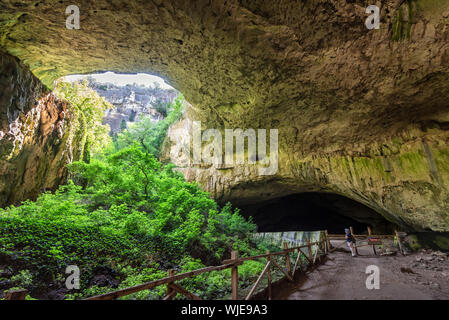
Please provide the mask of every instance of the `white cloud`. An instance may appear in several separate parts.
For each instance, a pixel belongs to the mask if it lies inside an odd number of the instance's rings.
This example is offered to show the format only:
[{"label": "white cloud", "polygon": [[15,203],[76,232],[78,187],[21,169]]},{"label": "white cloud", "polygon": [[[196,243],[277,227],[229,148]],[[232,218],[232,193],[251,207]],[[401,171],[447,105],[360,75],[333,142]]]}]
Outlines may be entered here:
[{"label": "white cloud", "polygon": [[97,82],[104,83],[112,83],[116,85],[123,86],[127,84],[131,84],[136,83],[139,85],[152,86],[154,82],[158,83],[162,88],[171,89],[173,88],[165,83],[163,79],[159,77],[147,74],[140,73],[136,74],[118,74],[111,72],[108,72],[100,74],[80,75],[71,75],[62,78],[66,81],[72,82],[80,80],[85,78],[90,77],[94,78]]}]

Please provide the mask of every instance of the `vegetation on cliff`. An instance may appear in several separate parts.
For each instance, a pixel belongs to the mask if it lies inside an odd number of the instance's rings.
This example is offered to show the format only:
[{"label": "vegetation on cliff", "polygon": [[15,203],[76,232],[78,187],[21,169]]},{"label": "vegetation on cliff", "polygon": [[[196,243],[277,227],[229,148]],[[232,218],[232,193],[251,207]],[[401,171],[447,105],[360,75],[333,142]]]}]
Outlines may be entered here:
[{"label": "vegetation on cliff", "polygon": [[74,83],[64,82],[59,82],[54,91],[57,96],[68,101],[70,106],[70,111],[72,114],[71,126],[73,132],[81,132],[84,134],[81,145],[82,147],[83,160],[88,162],[91,154],[97,154],[102,152],[105,146],[111,142],[109,135],[109,126],[102,123],[104,112],[114,106],[108,102],[97,94],[94,90],[90,88],[87,81],[82,81]]},{"label": "vegetation on cliff", "polygon": [[[184,99],[182,95],[179,95],[177,99],[171,104],[166,102],[164,109],[168,112],[166,117],[162,120],[154,123],[150,117],[144,117],[135,123],[130,124],[128,128],[127,128],[117,135],[115,142],[115,149],[123,149],[124,147],[128,147],[136,143],[146,152],[158,157],[160,156],[162,144],[166,135],[167,131],[171,124],[180,119],[184,105],[183,103]],[[157,104],[159,107],[162,105],[159,101]]]}]

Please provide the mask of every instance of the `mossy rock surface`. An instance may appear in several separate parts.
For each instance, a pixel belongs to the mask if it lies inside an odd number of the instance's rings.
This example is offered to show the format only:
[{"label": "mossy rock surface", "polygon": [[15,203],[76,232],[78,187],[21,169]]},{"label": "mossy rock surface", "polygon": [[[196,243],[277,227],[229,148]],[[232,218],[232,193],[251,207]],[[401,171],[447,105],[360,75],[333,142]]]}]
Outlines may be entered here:
[{"label": "mossy rock surface", "polygon": [[424,248],[428,248],[436,250],[441,250],[449,252],[449,233],[437,233],[426,232],[420,233],[412,234],[408,236],[410,239],[408,243],[413,250],[418,250]]}]

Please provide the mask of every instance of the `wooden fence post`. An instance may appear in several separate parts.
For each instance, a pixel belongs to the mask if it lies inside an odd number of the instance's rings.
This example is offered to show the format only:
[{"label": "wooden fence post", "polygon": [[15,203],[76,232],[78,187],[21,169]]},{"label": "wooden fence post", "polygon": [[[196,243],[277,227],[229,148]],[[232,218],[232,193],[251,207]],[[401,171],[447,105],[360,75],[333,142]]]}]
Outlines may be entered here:
[{"label": "wooden fence post", "polygon": [[[372,235],[372,231],[370,226],[367,227],[368,231],[368,235],[370,236]],[[376,248],[375,250],[375,246],[373,243],[372,248],[375,256],[376,254],[377,256]]]},{"label": "wooden fence post", "polygon": [[[292,274],[291,271],[291,263],[290,258],[288,250],[285,256],[286,258],[286,264],[287,272],[288,274]],[[287,250],[288,249],[288,245],[287,242],[283,242],[283,246],[284,250]]]},{"label": "wooden fence post", "polygon": [[[171,300],[171,298],[170,298],[173,293],[174,295],[173,291],[175,291],[171,288],[170,284],[174,283],[172,282],[168,282],[167,284],[167,288],[166,297]],[[175,272],[173,269],[169,269],[168,272],[168,277],[170,277],[174,276]]]},{"label": "wooden fence post", "polygon": [[321,261],[321,258],[324,253],[325,256],[326,252],[326,243],[324,238],[320,240],[320,245],[319,243],[320,249],[320,254],[318,256],[319,261]]},{"label": "wooden fence post", "polygon": [[[350,232],[354,240],[356,240],[354,236],[354,233],[352,225],[350,228]],[[354,244],[356,254],[358,255],[358,251],[357,246],[358,245]]]},{"label": "wooden fence post", "polygon": [[404,255],[403,249],[401,241],[399,234],[397,230],[395,230],[395,232],[397,239],[400,251],[401,254]]},{"label": "wooden fence post", "polygon": [[312,249],[311,247],[310,236],[307,240],[308,250],[309,260],[312,265],[313,263]]},{"label": "wooden fence post", "polygon": [[[232,296],[232,300],[238,300],[238,266],[236,263],[231,269],[231,278]],[[238,252],[236,251],[232,251],[231,254],[231,260],[237,260],[238,258]]]},{"label": "wooden fence post", "polygon": [[327,246],[327,251],[330,251],[332,248],[329,237],[328,230],[325,230],[325,234]]},{"label": "wooden fence post", "polygon": [[[268,282],[267,286],[268,290],[268,300],[272,300],[272,285],[271,280],[272,282],[271,275],[271,263],[270,263],[270,267],[267,271],[267,278]],[[268,256],[267,259],[268,262],[272,262],[271,261],[271,256]],[[265,252],[268,254],[270,254],[270,251]]]},{"label": "wooden fence post", "polygon": [[296,272],[298,264],[299,264],[300,268],[302,268],[302,264],[301,257],[302,251],[299,249],[297,249],[297,253],[298,253],[295,263],[293,270],[292,278],[294,278],[294,276]]},{"label": "wooden fence post", "polygon": [[23,289],[19,290],[13,290],[6,292],[5,296],[5,300],[25,300],[27,293],[28,293],[27,290]]},{"label": "wooden fence post", "polygon": [[327,244],[325,234],[323,238],[321,241],[322,253],[324,253],[325,256],[327,252]]},{"label": "wooden fence post", "polygon": [[315,248],[315,252],[313,256],[313,264],[315,264],[316,260],[319,259],[320,247],[320,242],[319,239],[316,243],[315,241],[313,247]]},{"label": "wooden fence post", "polygon": [[320,239],[319,239],[317,243],[316,242],[315,247],[316,251],[315,249],[314,260],[314,265],[317,260],[320,260],[321,249],[321,245],[322,243]]}]

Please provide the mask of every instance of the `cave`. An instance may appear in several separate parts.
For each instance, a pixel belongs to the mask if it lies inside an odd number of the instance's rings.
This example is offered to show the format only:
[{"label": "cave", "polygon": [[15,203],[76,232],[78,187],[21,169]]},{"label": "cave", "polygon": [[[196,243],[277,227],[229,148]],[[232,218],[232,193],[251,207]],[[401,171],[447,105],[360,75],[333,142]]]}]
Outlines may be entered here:
[{"label": "cave", "polygon": [[343,196],[336,194],[312,192],[289,195],[246,205],[240,207],[242,214],[247,218],[252,217],[253,222],[258,226],[258,232],[274,232],[326,230],[331,234],[343,234],[345,228],[353,227],[356,234],[360,234],[367,233],[367,226],[371,227],[374,233],[379,234],[390,234],[394,232],[394,225],[388,221],[374,210],[358,202]]},{"label": "cave", "polygon": [[[290,193],[321,192],[337,194],[367,206],[405,230],[449,232],[449,129],[449,53],[448,2],[418,0],[410,4],[400,0],[383,0],[381,8],[382,23],[379,30],[367,30],[364,21],[367,16],[361,1],[292,1],[279,3],[263,0],[231,1],[134,1],[78,0],[82,18],[79,30],[67,30],[63,17],[69,2],[50,0],[38,4],[6,0],[1,2],[2,17],[0,51],[0,207],[36,197],[43,189],[54,189],[66,179],[65,165],[80,158],[80,135],[70,133],[73,118],[67,111],[67,106],[51,94],[56,79],[66,75],[87,74],[108,70],[121,73],[148,73],[161,75],[191,103],[183,119],[172,128],[190,128],[194,121],[200,121],[206,129],[279,129],[279,169],[274,176],[259,176],[256,168],[242,164],[224,168],[200,164],[181,168],[187,180],[197,182],[218,201],[235,203],[252,199],[280,199]],[[400,20],[412,14],[413,20]]]},{"label": "cave", "polygon": [[[341,234],[352,225],[355,234],[365,234],[370,226],[374,234],[391,234],[396,230],[407,233],[407,245],[414,250],[429,247],[449,252],[449,0],[392,0],[376,1],[381,19],[379,29],[366,29],[367,0],[341,0],[196,0],[77,0],[81,24],[75,29],[66,27],[67,8],[74,5],[68,0],[48,0],[40,1],[0,0],[0,211],[8,215],[7,207],[38,198],[44,192],[54,192],[71,178],[68,168],[76,161],[89,159],[89,146],[81,114],[54,93],[58,79],[72,75],[85,75],[108,71],[123,74],[152,74],[160,76],[189,102],[183,115],[168,127],[160,157],[161,162],[171,162],[187,181],[196,183],[213,199],[214,207],[203,215],[212,218],[217,207],[229,203],[257,225],[258,232],[274,232],[327,230],[331,234]],[[247,161],[229,164],[197,162],[194,155],[174,161],[171,154],[178,141],[175,131],[192,132],[195,123],[200,123],[202,133],[210,129],[223,134],[228,130],[277,131],[276,151],[268,151],[277,164],[273,174],[260,174],[260,162]],[[191,257],[205,265],[217,265],[230,255],[233,281],[248,283],[247,270],[259,270],[255,264],[239,273],[231,250],[240,251],[238,258],[254,252],[250,245],[240,245],[237,232],[245,228],[222,229],[219,218],[208,220],[192,209],[196,220],[190,220],[179,242],[155,222],[141,223],[133,208],[122,226],[136,225],[136,244],[145,245],[148,238],[160,252],[167,244],[158,237],[141,236],[140,227],[154,227],[169,237],[166,251],[177,251],[196,232],[207,241],[193,241]],[[95,236],[97,230],[111,231],[104,222],[123,211],[121,205],[112,208],[95,207],[95,217],[99,217],[99,227],[88,230],[89,223],[83,223],[81,232],[72,232],[69,224],[53,229],[54,241],[40,241],[33,231],[42,224],[32,224],[30,229],[22,227],[29,218],[25,210],[15,225],[7,225],[18,244],[15,248],[0,245],[0,256],[12,253],[13,260],[0,263],[0,287],[5,284],[5,264],[19,264],[18,254],[35,252],[30,243],[42,246],[45,260],[32,265],[51,274],[62,285],[60,274],[52,271],[48,262],[53,255],[59,269],[64,261],[75,262],[74,255],[60,256],[60,244],[68,231],[85,239],[84,233]],[[110,256],[121,251],[120,233],[111,237],[96,237],[103,243],[113,245],[111,252],[85,245],[85,240],[75,247],[72,240],[66,248],[85,251],[104,267],[118,268],[134,283],[154,270],[145,263],[157,263],[157,272],[171,270],[178,275],[197,263],[185,258],[179,265],[145,247],[131,246],[121,260],[129,260],[129,265]],[[405,273],[435,291],[432,282],[422,283],[420,278],[430,271],[424,259],[399,264],[399,257],[392,257],[394,273]],[[108,114],[118,130],[139,117],[139,113]],[[334,270],[344,270],[349,277],[365,276],[364,268],[338,269],[338,259],[328,259]],[[161,206],[167,226],[179,209]],[[66,294],[54,283],[45,280],[43,289]],[[230,155],[260,160],[244,150]],[[424,266],[418,273],[408,268],[421,261]],[[201,228],[200,221],[213,221],[214,228]],[[128,266],[145,268],[140,278]],[[226,230],[226,237],[215,236],[209,230]],[[145,209],[152,215],[160,208],[152,205]],[[143,253],[141,261],[131,261],[136,252]],[[268,253],[267,271],[275,260]],[[166,197],[171,202],[178,194],[174,192]],[[396,287],[394,293],[406,291],[406,287]],[[29,278],[22,271],[13,277]],[[84,198],[79,203],[94,207]],[[145,197],[151,198],[145,183]],[[204,247],[213,253],[202,255]],[[350,282],[346,288],[358,290]],[[222,282],[214,278],[213,287]],[[86,271],[95,265],[89,261]],[[197,202],[202,206],[211,199]],[[33,209],[30,216],[41,212]]]}]

